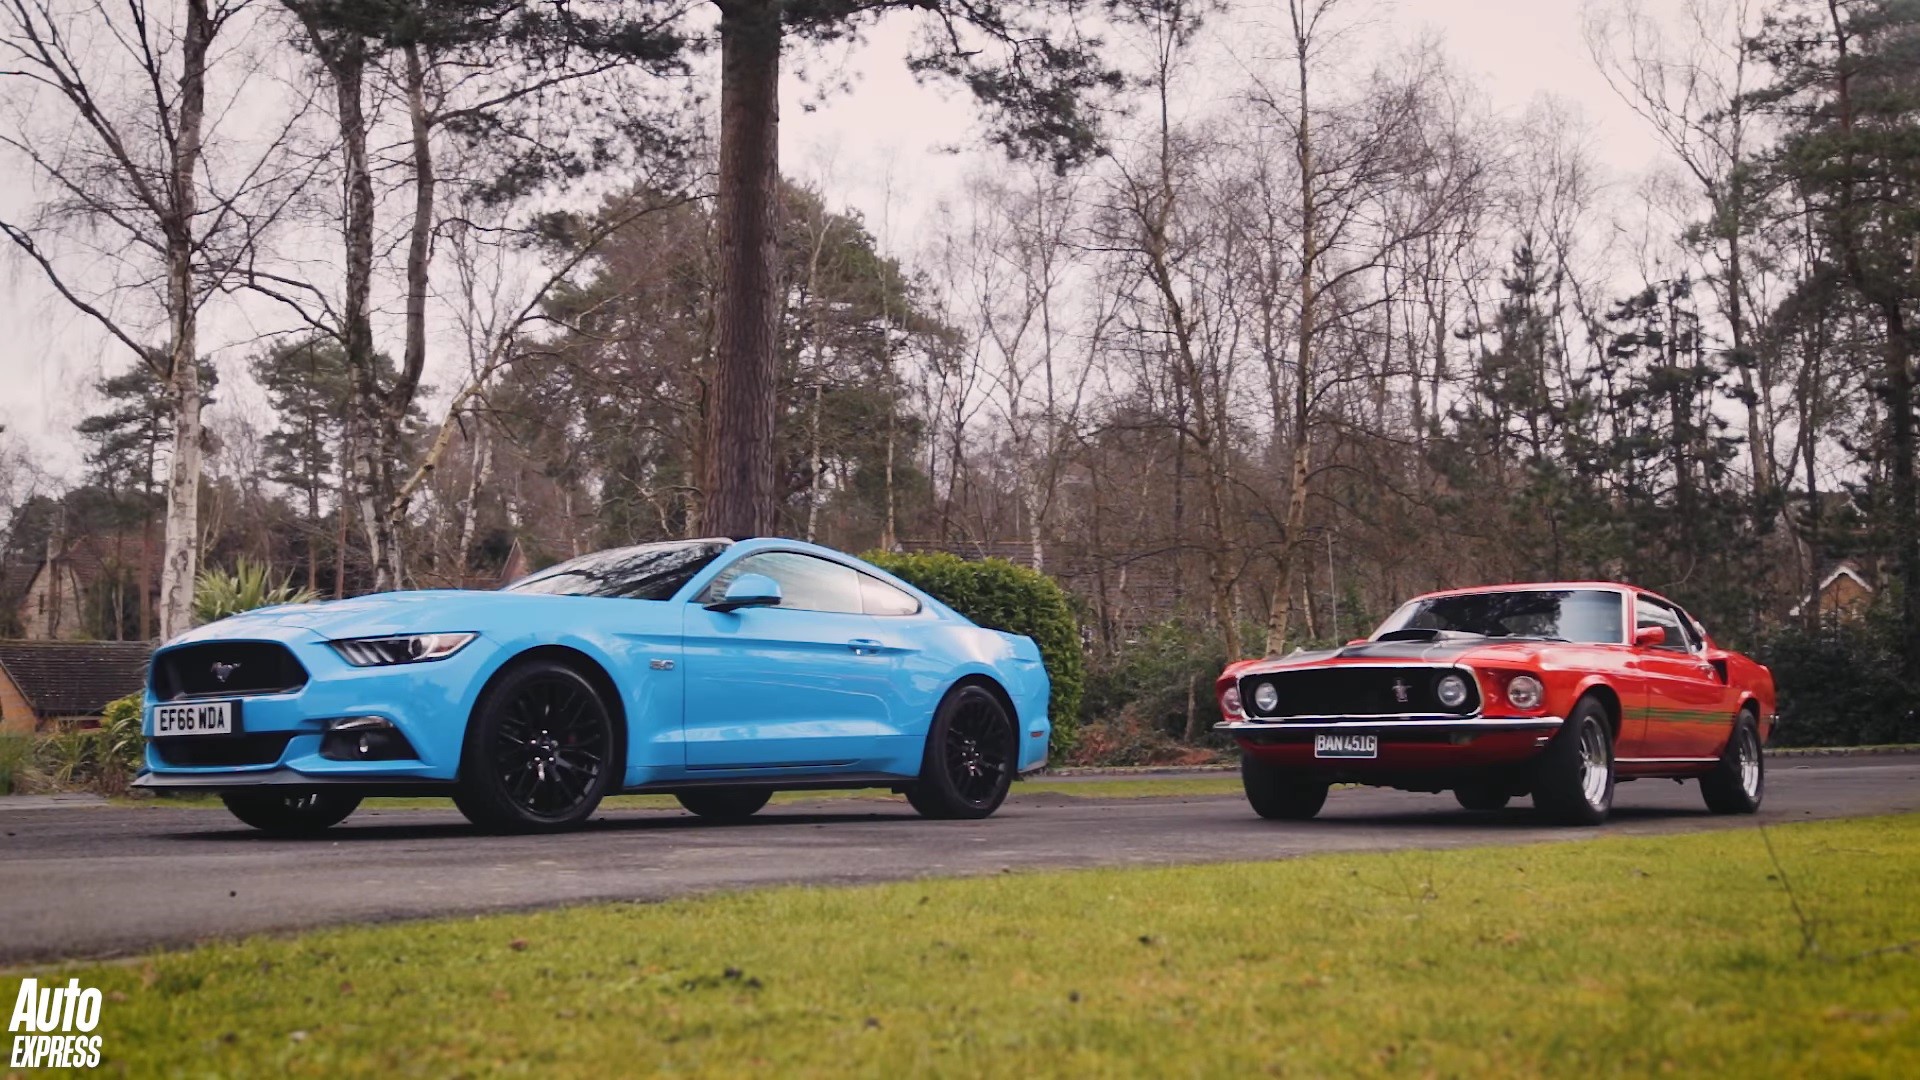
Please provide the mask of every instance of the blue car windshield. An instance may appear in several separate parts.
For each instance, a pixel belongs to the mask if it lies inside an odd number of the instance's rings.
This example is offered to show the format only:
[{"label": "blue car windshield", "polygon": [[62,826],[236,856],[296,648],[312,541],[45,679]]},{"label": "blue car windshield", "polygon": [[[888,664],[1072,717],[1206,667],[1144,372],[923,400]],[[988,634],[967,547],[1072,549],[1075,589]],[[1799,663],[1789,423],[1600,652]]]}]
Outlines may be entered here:
[{"label": "blue car windshield", "polygon": [[1516,637],[1588,643],[1620,644],[1623,640],[1623,596],[1609,590],[1515,590],[1448,595],[1414,601],[1402,607],[1376,631],[1373,638],[1414,639],[1424,631],[1436,636],[1448,633],[1461,633],[1489,637]]},{"label": "blue car windshield", "polygon": [[707,540],[659,543],[596,552],[564,562],[505,586],[501,591],[510,592],[658,600],[669,600],[689,581],[732,545],[727,541]]}]

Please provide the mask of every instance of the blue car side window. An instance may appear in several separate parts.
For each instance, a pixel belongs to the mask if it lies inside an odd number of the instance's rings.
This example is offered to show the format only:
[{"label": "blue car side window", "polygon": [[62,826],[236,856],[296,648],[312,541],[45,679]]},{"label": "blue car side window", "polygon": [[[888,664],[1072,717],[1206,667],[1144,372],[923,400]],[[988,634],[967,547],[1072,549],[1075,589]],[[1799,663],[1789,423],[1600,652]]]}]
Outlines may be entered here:
[{"label": "blue car side window", "polygon": [[722,569],[704,590],[699,602],[708,603],[721,596],[732,581],[746,573],[764,574],[780,584],[782,597],[779,608],[834,613],[861,614],[863,609],[859,572],[838,563],[795,552],[766,552],[745,557]]},{"label": "blue car side window", "polygon": [[904,616],[918,614],[921,609],[920,601],[908,593],[869,575],[859,574],[863,605],[865,614],[875,616]]}]

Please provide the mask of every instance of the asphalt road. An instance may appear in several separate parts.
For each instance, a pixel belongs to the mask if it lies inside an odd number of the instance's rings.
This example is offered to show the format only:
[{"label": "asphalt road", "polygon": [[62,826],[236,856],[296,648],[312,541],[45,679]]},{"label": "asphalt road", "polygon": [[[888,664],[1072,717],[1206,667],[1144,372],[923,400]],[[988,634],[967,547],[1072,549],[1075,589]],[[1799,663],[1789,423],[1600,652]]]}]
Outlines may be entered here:
[{"label": "asphalt road", "polygon": [[[1485,815],[1460,811],[1450,797],[1370,790],[1335,791],[1320,819],[1307,823],[1270,823],[1253,816],[1239,797],[1120,799],[1020,794],[985,822],[923,822],[901,801],[821,801],[772,807],[744,825],[718,826],[670,811],[611,811],[578,833],[536,837],[479,836],[450,810],[364,810],[322,838],[304,841],[272,840],[238,825],[221,810],[97,806],[12,809],[0,806],[0,966],[59,958],[110,956],[213,938],[310,927],[609,900],[654,900],[683,894],[785,883],[834,884],[1033,869],[1275,859],[1318,852],[1460,847],[1751,826],[1756,819],[1707,815],[1694,785],[1642,780],[1619,789],[1613,822],[1598,831],[1542,827],[1526,808]],[[1768,795],[1758,820],[1769,823],[1920,810],[1920,755],[1770,761]]]}]

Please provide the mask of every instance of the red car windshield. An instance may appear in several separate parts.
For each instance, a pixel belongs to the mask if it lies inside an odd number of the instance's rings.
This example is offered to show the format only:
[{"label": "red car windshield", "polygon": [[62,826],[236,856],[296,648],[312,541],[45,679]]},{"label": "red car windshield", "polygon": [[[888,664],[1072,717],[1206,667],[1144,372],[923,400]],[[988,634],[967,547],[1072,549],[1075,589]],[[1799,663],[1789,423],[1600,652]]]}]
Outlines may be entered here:
[{"label": "red car windshield", "polygon": [[1494,638],[1525,638],[1571,642],[1617,644],[1623,642],[1624,599],[1621,593],[1604,590],[1517,590],[1447,595],[1412,601],[1397,611],[1373,634],[1376,640],[1439,638],[1455,633]]}]

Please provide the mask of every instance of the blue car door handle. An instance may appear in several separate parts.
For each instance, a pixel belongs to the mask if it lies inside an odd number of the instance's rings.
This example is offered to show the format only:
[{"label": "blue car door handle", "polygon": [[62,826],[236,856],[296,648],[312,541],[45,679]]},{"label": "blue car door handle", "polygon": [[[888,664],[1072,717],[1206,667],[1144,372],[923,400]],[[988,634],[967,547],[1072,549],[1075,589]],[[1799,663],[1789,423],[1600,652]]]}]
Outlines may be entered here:
[{"label": "blue car door handle", "polygon": [[884,647],[882,642],[874,639],[856,638],[847,642],[849,648],[857,655],[869,655],[879,653]]}]

